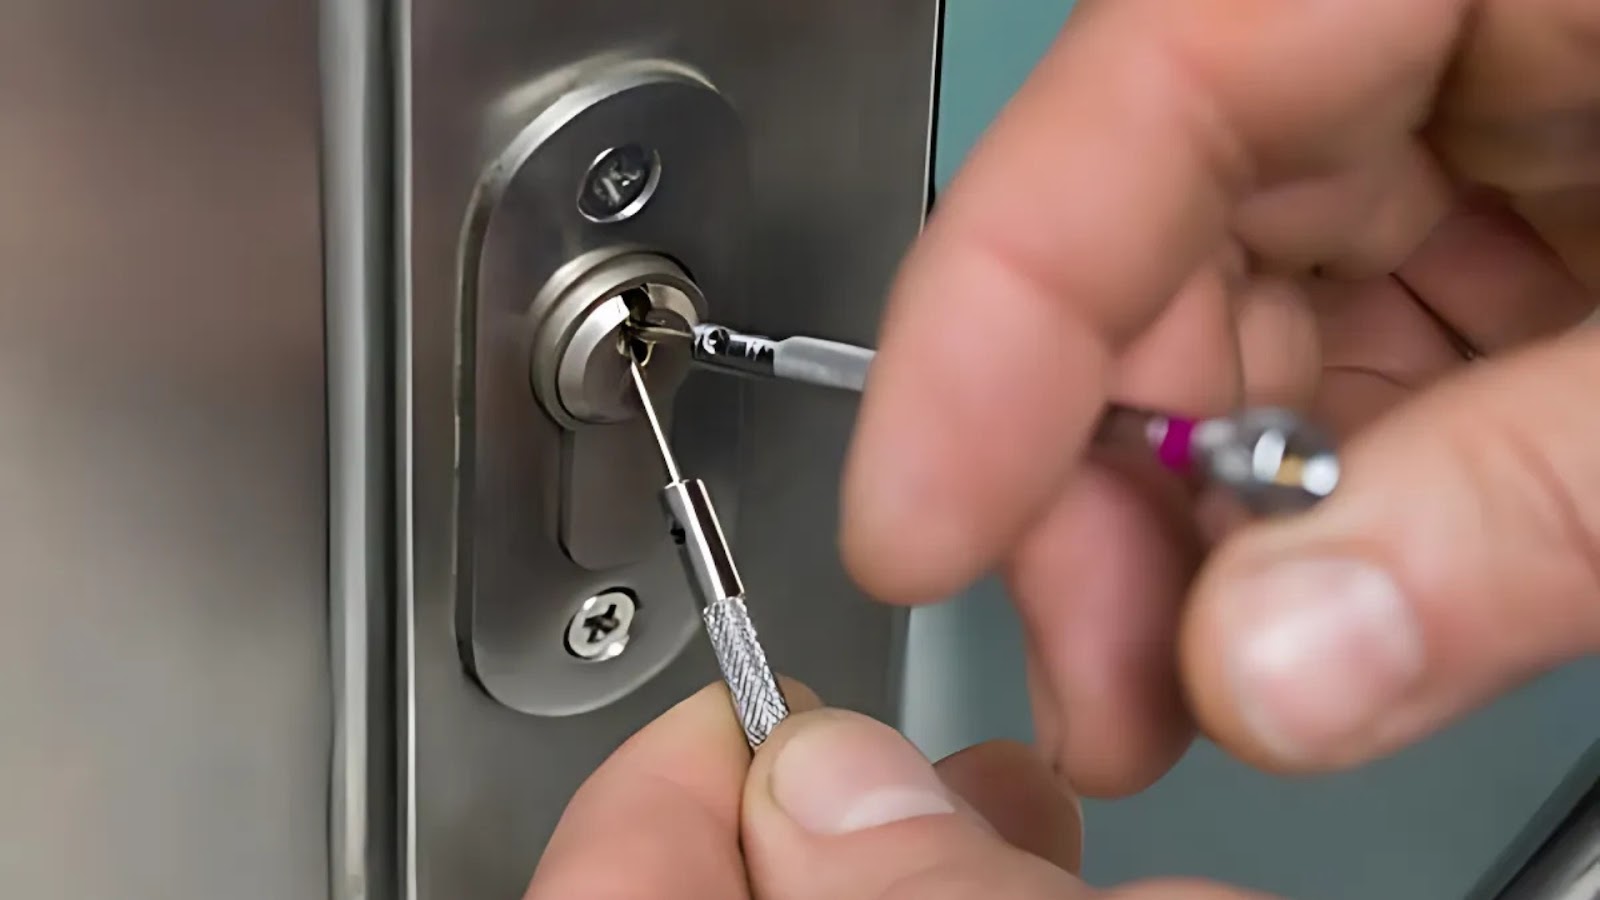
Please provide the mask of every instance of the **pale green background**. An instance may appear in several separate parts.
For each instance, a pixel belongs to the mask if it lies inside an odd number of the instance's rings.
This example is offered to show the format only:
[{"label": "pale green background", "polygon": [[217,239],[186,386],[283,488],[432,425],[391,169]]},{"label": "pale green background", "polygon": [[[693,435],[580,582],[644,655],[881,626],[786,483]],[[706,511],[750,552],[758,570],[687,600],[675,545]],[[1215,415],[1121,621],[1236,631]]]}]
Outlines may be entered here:
[{"label": "pale green background", "polygon": [[[1299,900],[1453,900],[1466,896],[1600,733],[1600,661],[1591,661],[1548,678],[1438,738],[1394,759],[1342,777],[1290,782],[1254,774],[1201,743],[1166,780],[1135,800],[1088,804],[1087,878],[1102,885],[1157,874],[1209,876],[1268,890]],[[949,605],[915,614],[906,711],[908,732],[931,754],[943,754],[990,737],[1029,738],[1030,731],[1016,624],[998,586],[985,585]],[[1071,5],[1057,0],[949,0],[936,169],[941,186],[952,176],[965,152],[1047,46]]]}]

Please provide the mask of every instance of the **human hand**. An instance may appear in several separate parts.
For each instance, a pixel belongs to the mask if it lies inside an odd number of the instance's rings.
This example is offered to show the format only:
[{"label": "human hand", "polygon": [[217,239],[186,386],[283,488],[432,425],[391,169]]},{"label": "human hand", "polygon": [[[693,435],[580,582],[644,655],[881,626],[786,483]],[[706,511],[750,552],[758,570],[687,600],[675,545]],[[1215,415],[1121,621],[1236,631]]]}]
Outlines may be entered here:
[{"label": "human hand", "polygon": [[575,796],[547,847],[525,900],[991,900],[1250,900],[1252,895],[1192,882],[1154,882],[1108,893],[1092,890],[1075,877],[1081,845],[1081,822],[1076,802],[1028,748],[1000,743],[981,745],[930,766],[913,747],[887,726],[851,712],[817,709],[817,698],[793,683],[785,688],[797,710],[756,753],[753,762],[721,684],[702,691],[645,728],[600,767]]},{"label": "human hand", "polygon": [[[919,603],[946,597],[990,569],[1004,572],[1024,622],[1041,747],[1077,788],[1092,796],[1134,792],[1163,773],[1191,740],[1194,719],[1237,755],[1275,770],[1318,770],[1358,763],[1402,745],[1534,672],[1600,648],[1600,330],[1571,329],[1593,311],[1600,282],[1600,6],[1590,0],[1319,0],[1315,2],[1082,0],[1054,48],[945,194],[896,283],[847,472],[841,542],[848,564],[865,588],[890,602]],[[1134,463],[1085,452],[1094,421],[1108,400],[1195,416],[1262,402],[1300,408],[1346,437],[1339,490],[1309,516],[1229,530],[1209,499]]]}]

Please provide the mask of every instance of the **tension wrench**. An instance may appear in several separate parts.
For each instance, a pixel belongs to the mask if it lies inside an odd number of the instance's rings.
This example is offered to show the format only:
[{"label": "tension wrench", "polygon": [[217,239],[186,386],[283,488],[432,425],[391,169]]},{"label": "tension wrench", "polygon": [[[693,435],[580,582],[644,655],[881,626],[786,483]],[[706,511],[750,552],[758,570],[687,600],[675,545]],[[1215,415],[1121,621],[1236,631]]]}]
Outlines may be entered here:
[{"label": "tension wrench", "polygon": [[[1339,462],[1330,440],[1291,411],[1271,407],[1247,409],[1232,415],[1195,421],[1113,405],[1098,424],[1095,440],[1103,445],[1138,439],[1151,449],[1162,464],[1180,473],[1199,472],[1213,483],[1224,486],[1254,512],[1261,514],[1293,512],[1310,507],[1330,494],[1339,480]],[[760,378],[771,378],[854,392],[863,390],[875,350],[866,347],[811,337],[772,338],[706,322],[689,332],[648,324],[630,326],[640,339],[650,342],[669,340],[690,341],[693,363],[708,370]]]}]

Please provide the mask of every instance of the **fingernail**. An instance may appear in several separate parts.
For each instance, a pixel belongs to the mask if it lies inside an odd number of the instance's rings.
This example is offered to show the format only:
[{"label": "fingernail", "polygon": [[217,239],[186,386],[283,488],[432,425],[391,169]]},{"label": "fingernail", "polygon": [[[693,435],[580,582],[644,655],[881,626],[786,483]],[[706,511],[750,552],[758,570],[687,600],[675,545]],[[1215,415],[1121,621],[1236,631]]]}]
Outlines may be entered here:
[{"label": "fingernail", "polygon": [[778,806],[804,830],[821,835],[842,835],[913,818],[956,812],[956,807],[931,765],[911,744],[888,726],[855,714],[829,714],[816,719],[783,743],[771,772],[771,792]]},{"label": "fingernail", "polygon": [[1285,758],[1314,758],[1362,732],[1404,693],[1423,671],[1423,645],[1410,608],[1393,579],[1381,569],[1362,562],[1341,560],[1287,561],[1233,586],[1228,602],[1235,604],[1227,638],[1236,698],[1245,723],[1267,747]]}]

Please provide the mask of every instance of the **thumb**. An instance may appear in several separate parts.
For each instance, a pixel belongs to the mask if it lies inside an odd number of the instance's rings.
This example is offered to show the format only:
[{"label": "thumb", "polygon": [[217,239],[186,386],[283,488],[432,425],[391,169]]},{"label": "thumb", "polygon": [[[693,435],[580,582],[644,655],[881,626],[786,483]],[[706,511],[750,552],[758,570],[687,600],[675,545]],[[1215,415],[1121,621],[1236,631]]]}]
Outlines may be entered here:
[{"label": "thumb", "polygon": [[1184,674],[1196,712],[1214,737],[1251,761],[1283,770],[1319,770],[1358,763],[1399,747],[1538,672],[1600,649],[1600,412],[1600,332],[1581,329],[1531,352],[1469,367],[1461,377],[1429,390],[1362,433],[1344,452],[1342,482],[1332,498],[1304,518],[1247,529],[1222,547],[1201,575],[1182,638]]},{"label": "thumb", "polygon": [[1010,844],[954,792],[911,744],[888,726],[850,711],[822,710],[792,716],[764,743],[754,760],[743,796],[743,843],[753,896],[766,900],[884,900],[915,897],[919,900],[964,900],[1000,896],[1029,900],[1083,900],[1091,895],[1087,887],[1063,869]]}]

